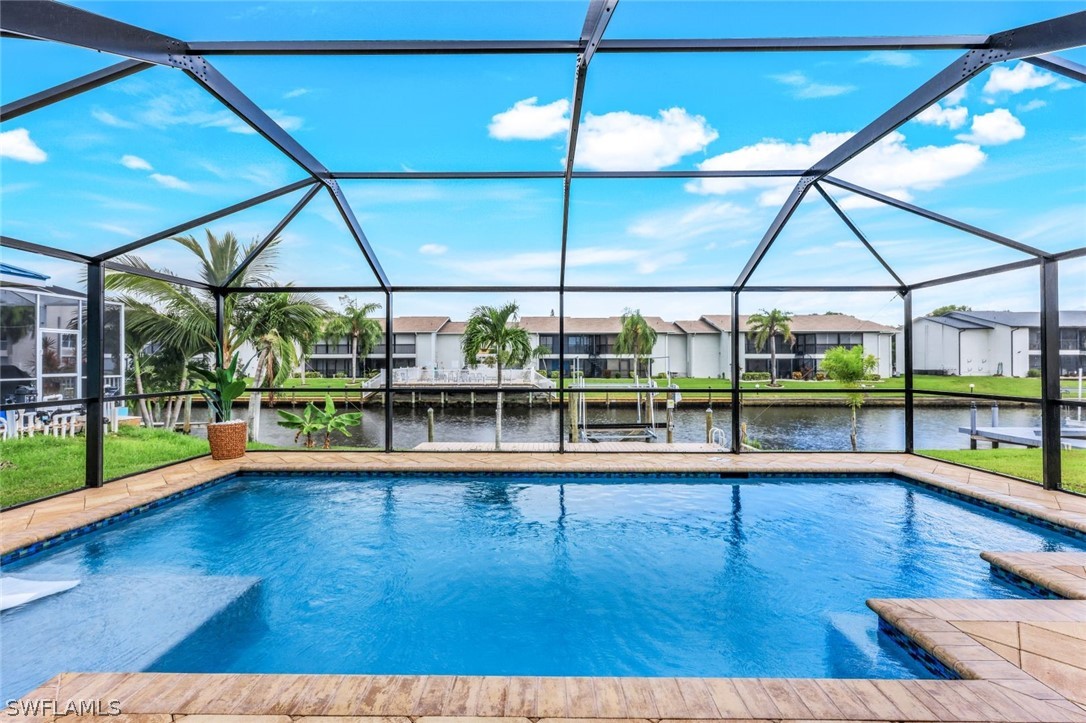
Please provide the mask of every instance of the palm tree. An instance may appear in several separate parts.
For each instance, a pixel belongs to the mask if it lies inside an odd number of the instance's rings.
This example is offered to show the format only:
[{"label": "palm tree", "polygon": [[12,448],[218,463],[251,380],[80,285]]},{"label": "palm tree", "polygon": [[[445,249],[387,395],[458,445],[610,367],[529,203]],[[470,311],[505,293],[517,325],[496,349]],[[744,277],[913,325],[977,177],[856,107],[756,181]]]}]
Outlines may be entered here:
[{"label": "palm tree", "polygon": [[[260,294],[257,303],[244,306],[238,320],[243,327],[243,337],[252,344],[256,351],[255,386],[280,386],[289,376],[298,359],[298,341],[312,338],[320,327],[323,316],[323,302],[314,295],[285,292]],[[260,392],[251,392],[249,401],[250,437],[254,441],[259,433]]]},{"label": "palm tree", "polygon": [[[874,355],[865,355],[863,346],[855,346],[849,349],[839,345],[827,351],[819,367],[828,374],[828,376],[846,387],[853,388],[878,365]],[[851,410],[851,427],[850,438],[852,450],[857,452],[857,411],[863,403],[863,395],[858,393],[848,394],[848,403]]]},{"label": "palm tree", "polygon": [[792,317],[790,313],[775,308],[768,311],[764,309],[748,318],[748,333],[753,334],[755,347],[759,350],[764,349],[768,340],[770,351],[770,386],[778,386],[776,358],[776,337],[780,335],[785,342],[791,344],[794,340],[790,327]]},{"label": "palm tree", "polygon": [[[129,316],[126,331],[137,335],[133,340],[143,339],[180,354],[185,358],[214,353],[217,347],[215,300],[209,292],[137,274],[117,273],[106,277],[106,289],[123,293],[121,300],[137,313]],[[234,271],[259,243],[258,238],[247,244],[241,244],[233,233],[227,232],[220,237],[206,229],[207,251],[191,234],[171,238],[198,257],[198,278],[210,287],[224,286]],[[229,364],[237,349],[260,328],[254,322],[262,316],[261,307],[269,305],[268,317],[272,315],[271,307],[285,303],[274,294],[244,295],[227,294],[224,299],[222,352],[224,364]],[[258,257],[247,266],[230,286],[267,286],[272,284],[280,238],[274,238]],[[287,299],[296,310],[306,306],[316,307],[318,314],[327,307],[316,297],[287,293]],[[157,271],[141,258],[132,254],[118,258],[121,263],[143,270]],[[189,369],[182,363],[179,373],[178,388],[186,389]],[[295,341],[290,335],[298,331],[296,326],[282,336],[286,340]],[[173,275],[169,270],[158,270]]]},{"label": "palm tree", "polygon": [[[344,296],[339,298],[344,305],[344,311],[329,316],[323,328],[324,337],[327,342],[336,342],[345,337],[349,337],[351,341],[351,380],[358,378],[358,360],[360,356],[368,356],[380,342],[384,334],[379,321],[369,316],[383,307],[378,303],[366,303],[359,306],[354,299]],[[391,343],[390,339],[385,343]]]},{"label": "palm tree", "polygon": [[628,308],[623,313],[621,330],[617,336],[614,345],[615,354],[629,354],[634,359],[634,372],[640,374],[641,364],[645,364],[646,375],[651,375],[651,366],[645,362],[651,354],[657,339],[657,333],[642,316],[639,309],[635,310]]},{"label": "palm tree", "polygon": [[479,306],[474,309],[466,325],[461,343],[461,349],[467,363],[473,367],[477,366],[480,354],[492,355],[496,363],[497,377],[495,449],[501,451],[502,421],[502,369],[508,365],[518,366],[527,362],[532,357],[533,349],[528,332],[517,324],[519,307],[514,301],[499,307]]}]

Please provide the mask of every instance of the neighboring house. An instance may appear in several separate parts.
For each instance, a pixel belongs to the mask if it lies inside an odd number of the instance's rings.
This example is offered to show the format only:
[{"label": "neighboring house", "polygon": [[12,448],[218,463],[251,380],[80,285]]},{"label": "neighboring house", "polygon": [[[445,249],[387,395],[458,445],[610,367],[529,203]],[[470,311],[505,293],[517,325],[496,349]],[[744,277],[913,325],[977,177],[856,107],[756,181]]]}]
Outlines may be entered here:
[{"label": "neighboring house", "polygon": [[[984,311],[955,311],[939,317],[921,317],[914,320],[914,371],[919,374],[945,374],[969,376],[1001,375],[1020,377],[1028,376],[1030,369],[1040,369],[1040,317],[1038,312]],[[1059,318],[1060,334],[1060,374],[1069,376],[1077,374],[1079,369],[1086,369],[1086,311],[1062,311]]]},{"label": "neighboring house", "polygon": [[[894,351],[900,330],[842,314],[820,315],[796,315],[791,323],[796,344],[785,344],[782,338],[777,339],[778,375],[786,377],[797,371],[813,376],[828,349],[839,345],[849,347],[860,344],[879,360],[876,372],[885,377],[895,374]],[[650,355],[651,371],[687,377],[730,377],[731,331],[729,316],[707,315],[697,319],[672,322],[653,316],[644,317],[657,334],[656,344]],[[421,367],[452,370],[468,365],[459,348],[466,323],[443,317],[398,317],[392,322],[395,334],[393,367]],[[581,371],[588,377],[628,377],[634,365],[631,356],[615,354],[614,345],[623,325],[621,316],[587,318],[567,317],[565,323],[565,372]],[[548,372],[559,369],[559,318],[551,316],[525,316],[518,323],[530,333],[532,346],[550,350],[540,356],[537,365]],[[319,343],[307,363],[309,369],[327,376],[350,371],[350,348],[348,339],[332,344]],[[744,331],[748,320],[743,316],[744,338],[740,345],[740,369],[744,371],[769,371],[769,348],[757,349]],[[366,369],[384,369],[384,348],[383,344],[362,360]]]},{"label": "neighboring house", "polygon": [[[0,402],[10,403],[57,398],[77,398],[83,396],[85,383],[84,371],[85,357],[83,337],[86,297],[81,292],[47,284],[49,276],[0,262]],[[107,389],[124,393],[123,355],[124,321],[123,305],[107,301],[105,312],[104,374]]]},{"label": "neighboring house", "polygon": [[[796,371],[807,377],[817,373],[827,350],[839,346],[849,348],[862,345],[866,353],[875,357],[878,363],[873,372],[883,377],[893,376],[897,371],[894,355],[899,329],[844,314],[821,314],[807,315],[795,314],[789,323],[794,342],[788,344],[779,333],[776,338],[777,376],[788,378]],[[754,335],[749,333],[749,316],[740,315],[740,327],[743,338],[739,348],[739,366],[742,371],[759,372],[770,372],[771,356],[768,340],[763,348],[756,347]],[[708,315],[701,318],[720,331],[720,366],[727,377],[730,366],[731,317],[726,315]]]}]

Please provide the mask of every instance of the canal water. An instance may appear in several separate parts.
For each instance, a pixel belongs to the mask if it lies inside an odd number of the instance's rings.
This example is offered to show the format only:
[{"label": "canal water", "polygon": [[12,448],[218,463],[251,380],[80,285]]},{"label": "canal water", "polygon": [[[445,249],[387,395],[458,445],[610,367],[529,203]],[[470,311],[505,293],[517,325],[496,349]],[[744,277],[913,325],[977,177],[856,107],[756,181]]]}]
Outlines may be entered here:
[{"label": "canal water", "polygon": [[[743,409],[748,437],[768,450],[850,450],[850,410],[845,406],[748,406]],[[968,437],[957,429],[969,426],[970,412],[967,407],[916,407],[915,414],[916,449],[967,449]],[[475,407],[434,405],[435,441],[488,443],[494,440],[494,406],[479,404]],[[870,451],[900,451],[904,445],[904,407],[867,407],[858,410],[858,448]],[[507,405],[503,410],[503,442],[557,442],[559,425],[558,409],[538,404],[534,407]],[[394,442],[397,449],[410,448],[427,441],[427,404],[394,408]],[[332,442],[335,446],[384,447],[384,412],[382,406],[365,407],[361,427],[353,430],[351,436],[334,435]],[[681,403],[675,413],[675,442],[705,442],[706,407],[705,403]],[[259,441],[287,447],[295,446],[294,431],[279,426],[277,412],[265,406],[261,412]],[[1040,427],[1039,407],[1002,406],[999,411],[1000,426]],[[636,410],[629,407],[589,407],[589,423],[636,423]],[[727,406],[714,409],[714,425],[723,429],[730,436],[730,410]],[[986,427],[991,421],[990,406],[978,406],[978,423]],[[276,408],[299,413],[302,407],[280,402]],[[193,409],[194,418],[203,418],[203,410]],[[658,441],[664,441],[664,432],[661,428]],[[239,407],[234,416],[246,414]]]}]

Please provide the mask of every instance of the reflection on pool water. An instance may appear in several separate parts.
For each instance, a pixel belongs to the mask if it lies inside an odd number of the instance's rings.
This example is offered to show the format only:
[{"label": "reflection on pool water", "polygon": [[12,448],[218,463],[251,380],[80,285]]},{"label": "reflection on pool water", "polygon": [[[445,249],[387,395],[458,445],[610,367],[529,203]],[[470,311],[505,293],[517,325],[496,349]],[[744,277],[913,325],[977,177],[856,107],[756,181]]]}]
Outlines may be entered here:
[{"label": "reflection on pool water", "polygon": [[6,567],[5,573],[40,579],[79,579],[77,588],[3,613],[3,696],[20,695],[61,670],[313,673],[905,677],[930,676],[877,630],[877,618],[864,604],[871,597],[1025,597],[1028,592],[993,577],[978,552],[1086,549],[1082,541],[889,478],[712,478],[651,476],[395,476],[311,474],[243,476]]}]

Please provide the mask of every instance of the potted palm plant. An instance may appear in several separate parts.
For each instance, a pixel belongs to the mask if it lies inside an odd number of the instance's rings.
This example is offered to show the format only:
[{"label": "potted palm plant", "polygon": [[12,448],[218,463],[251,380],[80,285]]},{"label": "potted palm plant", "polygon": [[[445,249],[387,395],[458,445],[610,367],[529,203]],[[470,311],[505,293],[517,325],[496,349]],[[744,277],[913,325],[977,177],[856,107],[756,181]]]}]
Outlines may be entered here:
[{"label": "potted palm plant", "polygon": [[217,363],[214,369],[208,370],[193,366],[189,370],[206,383],[200,390],[207,403],[210,415],[207,427],[207,434],[213,460],[228,460],[242,457],[245,453],[247,440],[247,425],[244,419],[232,420],[232,411],[233,401],[243,394],[247,386],[246,381],[236,377],[238,358],[234,357],[227,368],[223,363],[223,353],[220,346],[216,353]]}]

